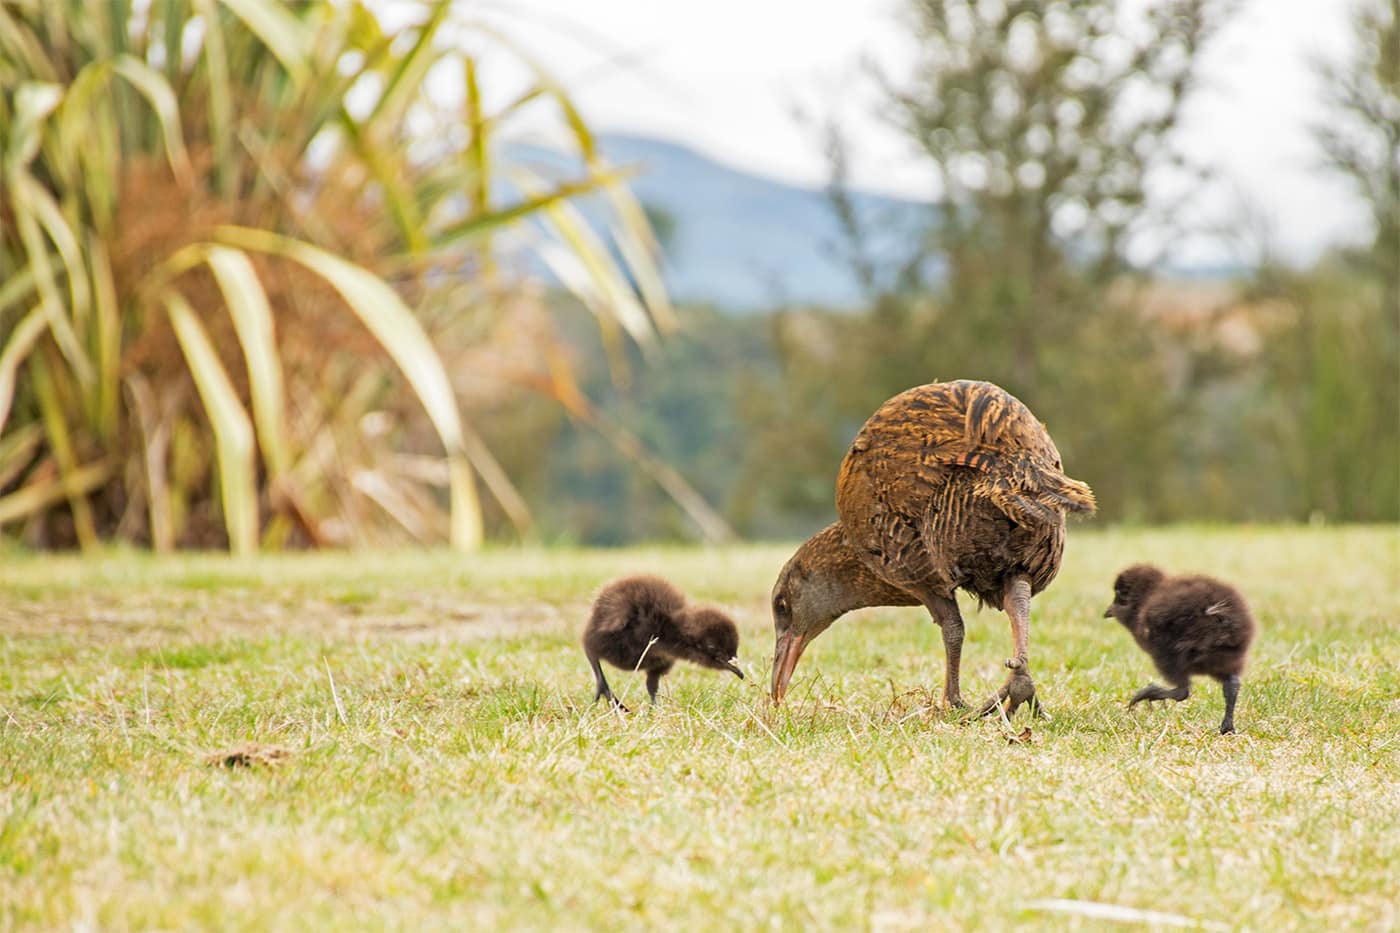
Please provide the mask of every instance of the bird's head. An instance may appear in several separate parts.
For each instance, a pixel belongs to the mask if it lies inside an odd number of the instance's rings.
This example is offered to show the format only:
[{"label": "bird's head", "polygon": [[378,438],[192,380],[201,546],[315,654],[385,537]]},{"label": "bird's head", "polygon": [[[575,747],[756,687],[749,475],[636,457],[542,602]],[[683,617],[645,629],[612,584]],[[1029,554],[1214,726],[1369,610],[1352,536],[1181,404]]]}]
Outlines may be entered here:
[{"label": "bird's head", "polygon": [[737,627],[730,617],[717,609],[702,606],[685,608],[678,617],[687,651],[687,659],[706,667],[719,670],[728,670],[743,680],[744,675],[738,664],[737,654],[739,639]]},{"label": "bird's head", "polygon": [[1114,585],[1114,600],[1104,612],[1104,618],[1115,618],[1123,624],[1130,627],[1134,624],[1140,608],[1147,598],[1164,577],[1163,572],[1154,566],[1139,563],[1124,570],[1117,576]]},{"label": "bird's head", "polygon": [[830,559],[830,543],[824,539],[825,532],[805,542],[783,568],[772,590],[772,610],[776,640],[772,675],[771,692],[774,702],[781,702],[797,663],[808,644],[850,608],[848,577]]}]

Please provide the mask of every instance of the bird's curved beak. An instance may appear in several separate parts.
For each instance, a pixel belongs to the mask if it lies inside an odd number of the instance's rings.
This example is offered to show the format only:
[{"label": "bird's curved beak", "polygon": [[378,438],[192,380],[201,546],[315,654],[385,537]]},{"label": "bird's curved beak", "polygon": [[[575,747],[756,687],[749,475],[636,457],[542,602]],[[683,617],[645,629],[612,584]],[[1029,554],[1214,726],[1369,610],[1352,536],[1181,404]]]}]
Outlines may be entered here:
[{"label": "bird's curved beak", "polygon": [[771,695],[775,704],[780,703],[784,697],[791,677],[797,663],[809,639],[803,634],[794,633],[792,629],[788,629],[777,636],[772,674]]},{"label": "bird's curved beak", "polygon": [[725,667],[741,679],[745,676],[739,665],[739,659],[735,657],[723,662],[722,662]]}]

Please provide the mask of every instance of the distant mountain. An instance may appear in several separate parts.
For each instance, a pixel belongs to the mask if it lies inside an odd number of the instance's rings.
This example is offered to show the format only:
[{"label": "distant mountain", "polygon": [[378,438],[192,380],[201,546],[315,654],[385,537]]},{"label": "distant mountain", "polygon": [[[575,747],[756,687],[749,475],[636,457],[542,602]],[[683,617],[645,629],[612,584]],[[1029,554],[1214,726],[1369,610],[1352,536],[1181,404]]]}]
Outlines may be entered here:
[{"label": "distant mountain", "polygon": [[[858,305],[862,295],[850,263],[843,259],[841,229],[825,193],[733,169],[683,146],[661,140],[621,134],[603,134],[598,145],[611,163],[638,169],[630,184],[641,203],[664,214],[674,225],[666,239],[666,280],[673,298],[679,302],[708,303],[732,311],[761,311],[784,305],[802,304],[841,308]],[[901,242],[911,236],[931,208],[928,204],[862,193],[853,195],[854,207],[872,230],[870,248],[879,258],[901,255]],[[559,157],[540,148],[513,146],[532,161],[559,164]]]},{"label": "distant mountain", "polygon": [[[598,146],[613,164],[638,170],[629,183],[642,204],[661,212],[673,227],[666,238],[666,280],[672,296],[677,302],[710,304],[728,311],[760,312],[791,304],[854,309],[864,299],[855,273],[845,257],[840,224],[825,192],[789,184],[726,166],[680,144],[635,135],[602,134]],[[929,203],[858,192],[851,199],[868,237],[865,247],[876,262],[887,266],[908,259],[913,241],[935,207]],[[1245,269],[1236,263],[1189,266],[1163,264],[1155,270],[1162,278],[1191,281],[1219,281],[1243,275]],[[510,151],[537,165],[567,171],[574,169],[558,151],[515,144]],[[586,199],[580,205],[587,214],[597,208]]]}]

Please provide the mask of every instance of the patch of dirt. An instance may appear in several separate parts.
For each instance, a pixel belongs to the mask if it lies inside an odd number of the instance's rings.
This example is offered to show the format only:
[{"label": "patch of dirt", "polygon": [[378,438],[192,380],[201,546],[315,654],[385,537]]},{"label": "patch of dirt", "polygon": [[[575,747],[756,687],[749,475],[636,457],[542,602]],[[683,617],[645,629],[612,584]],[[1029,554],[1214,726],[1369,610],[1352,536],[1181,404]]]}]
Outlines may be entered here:
[{"label": "patch of dirt", "polygon": [[250,742],[234,748],[206,754],[203,759],[206,764],[231,768],[250,768],[262,766],[274,766],[282,763],[292,756],[292,751],[282,746]]},{"label": "patch of dirt", "polygon": [[204,637],[310,633],[348,639],[383,637],[420,642],[451,642],[489,638],[497,639],[526,636],[581,627],[588,611],[585,604],[562,606],[536,601],[498,604],[474,603],[450,594],[438,593],[405,597],[398,593],[350,607],[330,599],[257,591],[202,594],[191,600],[187,594],[136,593],[116,598],[58,598],[15,601],[0,608],[0,633],[23,637],[50,637],[56,635],[101,641],[121,640],[135,647],[167,644],[172,636],[193,635]]}]

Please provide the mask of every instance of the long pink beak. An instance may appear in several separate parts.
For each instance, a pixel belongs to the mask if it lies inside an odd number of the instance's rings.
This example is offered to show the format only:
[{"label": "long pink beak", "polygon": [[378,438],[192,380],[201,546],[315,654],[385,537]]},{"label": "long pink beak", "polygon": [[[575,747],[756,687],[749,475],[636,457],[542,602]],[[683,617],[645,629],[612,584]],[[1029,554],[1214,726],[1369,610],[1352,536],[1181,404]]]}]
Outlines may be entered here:
[{"label": "long pink beak", "polygon": [[777,637],[772,675],[771,694],[775,704],[781,703],[786,693],[791,676],[807,644],[805,636],[793,634],[789,629]]}]

